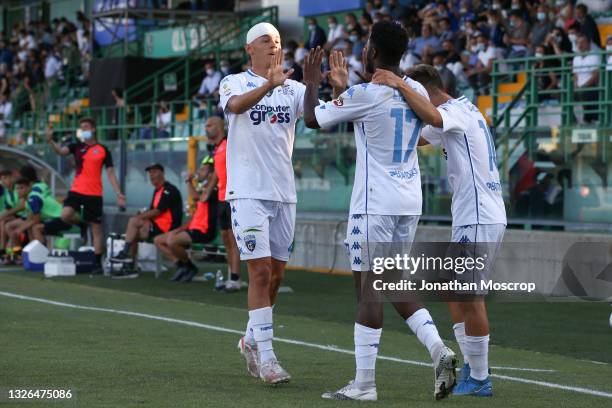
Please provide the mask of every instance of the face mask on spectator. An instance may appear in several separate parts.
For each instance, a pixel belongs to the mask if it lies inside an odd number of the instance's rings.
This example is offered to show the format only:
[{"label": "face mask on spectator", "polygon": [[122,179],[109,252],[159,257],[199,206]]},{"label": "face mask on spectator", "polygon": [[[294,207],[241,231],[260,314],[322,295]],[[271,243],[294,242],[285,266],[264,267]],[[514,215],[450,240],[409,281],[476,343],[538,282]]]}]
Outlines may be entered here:
[{"label": "face mask on spectator", "polygon": [[308,27],[310,31],[314,31],[316,27],[314,24],[309,24]]},{"label": "face mask on spectator", "polygon": [[496,24],[496,21],[492,19],[488,19],[488,25],[493,26],[497,25]]},{"label": "face mask on spectator", "polygon": [[227,75],[227,74],[229,71],[229,66],[225,65],[221,65],[220,70],[221,68],[221,72]]},{"label": "face mask on spectator", "polygon": [[538,12],[537,15],[537,19],[540,21],[542,21],[546,19],[546,13],[544,12]]},{"label": "face mask on spectator", "polygon": [[332,23],[328,23],[328,26],[330,30],[334,30],[336,28],[336,24]]},{"label": "face mask on spectator", "polygon": [[444,65],[435,65],[435,69],[440,72],[444,69]]},{"label": "face mask on spectator", "polygon": [[485,47],[485,44],[479,43],[477,45],[476,43],[475,49],[476,47],[476,52],[479,52],[484,51]]},{"label": "face mask on spectator", "polygon": [[492,10],[497,10],[501,8],[501,5],[498,3],[493,3],[492,6]]},{"label": "face mask on spectator", "polygon": [[86,141],[91,139],[93,135],[92,131],[88,130],[79,130],[81,131],[77,132],[77,138],[79,138],[83,141]]},{"label": "face mask on spectator", "polygon": [[210,68],[208,68],[207,70],[206,68],[206,73],[208,76],[212,76],[214,73],[215,72],[214,69]]},{"label": "face mask on spectator", "polygon": [[354,27],[354,25],[353,24],[349,24],[346,26],[348,31],[352,31]]},{"label": "face mask on spectator", "polygon": [[357,42],[358,40],[358,36],[356,35],[350,35],[349,38],[350,41],[353,42]]},{"label": "face mask on spectator", "polygon": [[537,58],[540,58],[544,56],[544,54],[542,53],[536,53],[533,55]]},{"label": "face mask on spectator", "polygon": [[512,11],[513,10],[517,10],[520,9],[520,5],[518,4],[513,3],[511,6]]},{"label": "face mask on spectator", "polygon": [[460,11],[461,14],[467,14],[468,11],[467,8],[461,8]]},{"label": "face mask on spectator", "polygon": [[466,27],[465,32],[469,35],[473,34],[473,32],[474,32],[472,28],[467,28]]},{"label": "face mask on spectator", "polygon": [[612,45],[607,45],[606,48],[607,51],[612,51]]},{"label": "face mask on spectator", "polygon": [[576,43],[577,39],[577,35],[572,33],[570,34],[568,34],[568,39],[569,37],[570,42],[575,43]]},{"label": "face mask on spectator", "polygon": [[514,20],[510,20],[510,27],[515,27],[516,25],[515,21]]}]

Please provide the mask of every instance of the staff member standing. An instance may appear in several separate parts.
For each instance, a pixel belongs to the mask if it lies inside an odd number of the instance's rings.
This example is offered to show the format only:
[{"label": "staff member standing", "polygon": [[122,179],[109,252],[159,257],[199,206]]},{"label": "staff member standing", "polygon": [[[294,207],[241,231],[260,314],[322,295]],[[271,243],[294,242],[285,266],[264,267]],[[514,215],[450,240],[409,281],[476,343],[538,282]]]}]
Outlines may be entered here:
[{"label": "staff member standing", "polygon": [[212,187],[217,187],[218,193],[218,204],[217,208],[218,222],[222,240],[227,252],[227,262],[230,269],[230,279],[225,282],[225,291],[231,292],[240,290],[242,284],[240,278],[240,257],[237,245],[232,230],[231,208],[229,202],[225,200],[227,181],[226,154],[227,152],[227,140],[224,129],[224,121],[219,117],[214,116],[207,119],[205,130],[208,138],[215,146],[213,154],[214,156],[214,174],[212,180]]},{"label": "staff member standing", "polygon": [[[111,154],[107,147],[97,142],[96,135],[96,124],[94,119],[85,116],[79,120],[78,142],[63,146],[58,145],[53,139],[52,127],[48,127],[46,135],[48,143],[58,155],[65,156],[72,154],[75,160],[75,177],[70,190],[65,200],[61,215],[62,221],[70,224],[87,223],[92,231],[94,249],[96,256],[97,268],[91,273],[102,273],[101,261],[103,248],[103,240],[102,231],[103,201],[102,168],[106,167],[108,178],[117,196],[117,203],[119,207],[124,207],[126,203],[125,197],[121,190],[115,173]],[[82,220],[80,215],[82,207]]]}]

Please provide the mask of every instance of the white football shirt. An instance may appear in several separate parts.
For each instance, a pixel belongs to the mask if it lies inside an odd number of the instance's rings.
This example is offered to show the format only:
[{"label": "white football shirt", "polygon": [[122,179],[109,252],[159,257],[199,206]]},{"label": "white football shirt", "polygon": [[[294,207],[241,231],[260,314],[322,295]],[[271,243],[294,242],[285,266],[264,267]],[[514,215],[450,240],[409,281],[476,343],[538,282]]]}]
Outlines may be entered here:
[{"label": "white football shirt", "polygon": [[449,183],[453,190],[451,210],[453,219],[452,226],[460,226],[478,224],[507,224],[502,192],[502,188],[497,167],[495,146],[493,141],[491,132],[482,113],[464,96],[457,99],[451,99],[437,108],[443,118],[443,128],[435,128],[431,126],[427,126],[423,129],[422,136],[432,144],[442,144],[447,153],[447,171]]},{"label": "white football shirt", "polygon": [[[245,198],[293,203],[297,203],[293,169],[291,160],[295,135],[295,126],[297,118],[302,115],[305,85],[292,80],[286,80],[284,85],[276,87],[250,109],[241,115],[225,112],[229,123],[227,150],[227,185],[226,200]],[[264,84],[268,80],[249,70],[242,73],[226,76],[220,83],[220,104],[223,110],[232,96],[246,93]]]},{"label": "white football shirt", "polygon": [[[416,148],[423,123],[409,107],[399,92],[387,86],[364,83],[350,88],[337,99],[320,105],[315,109],[316,117],[320,126],[325,128],[341,122],[354,121],[357,155],[355,175],[350,207],[350,214],[397,215],[420,215],[422,211],[421,181]],[[421,84],[409,78],[403,78],[418,92],[428,98],[428,94]]]}]

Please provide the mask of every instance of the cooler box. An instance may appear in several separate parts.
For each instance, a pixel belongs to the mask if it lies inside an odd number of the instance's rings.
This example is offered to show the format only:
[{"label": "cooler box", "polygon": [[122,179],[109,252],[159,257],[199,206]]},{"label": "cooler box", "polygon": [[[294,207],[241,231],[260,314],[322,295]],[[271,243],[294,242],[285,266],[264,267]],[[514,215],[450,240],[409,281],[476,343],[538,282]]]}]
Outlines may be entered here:
[{"label": "cooler box", "polygon": [[47,260],[44,266],[44,277],[70,276],[74,276],[76,273],[76,266],[73,258],[69,256],[67,251],[58,250],[54,250],[47,258]]},{"label": "cooler box", "polygon": [[27,245],[26,245],[22,252],[23,260],[23,265],[26,270],[33,271],[43,271],[49,252],[49,251],[39,240],[34,240]]}]

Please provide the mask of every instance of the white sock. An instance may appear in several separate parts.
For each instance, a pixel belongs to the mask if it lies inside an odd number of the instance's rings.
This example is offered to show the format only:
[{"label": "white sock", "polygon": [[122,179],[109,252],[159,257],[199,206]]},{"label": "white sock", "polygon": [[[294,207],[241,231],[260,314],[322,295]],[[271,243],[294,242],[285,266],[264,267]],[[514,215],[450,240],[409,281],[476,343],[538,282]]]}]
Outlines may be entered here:
[{"label": "white sock", "polygon": [[247,324],[247,327],[245,333],[244,340],[247,344],[252,345],[256,345],[256,342],[253,334],[252,319],[249,317]]},{"label": "white sock", "polygon": [[488,376],[488,355],[489,335],[483,336],[472,336],[466,335],[465,339],[466,341],[466,354],[468,357],[470,364],[470,376],[475,379],[480,381],[485,380]]},{"label": "white sock", "polygon": [[354,331],[355,357],[356,361],[356,370],[355,385],[359,388],[363,389],[375,386],[375,367],[376,361],[382,329],[374,329],[355,322]]},{"label": "white sock", "polygon": [[265,307],[249,311],[250,320],[252,325],[253,336],[257,344],[260,358],[260,363],[265,363],[271,360],[276,360],[272,345],[273,333],[272,307]]},{"label": "white sock", "polygon": [[459,346],[464,359],[464,363],[469,365],[469,361],[468,356],[466,350],[466,341],[465,326],[464,321],[460,323],[453,324],[453,328],[456,340]]},{"label": "white sock", "polygon": [[440,337],[434,322],[429,312],[424,308],[417,311],[405,321],[420,341],[427,349],[435,365],[438,363],[439,355],[444,345],[443,341]]}]

